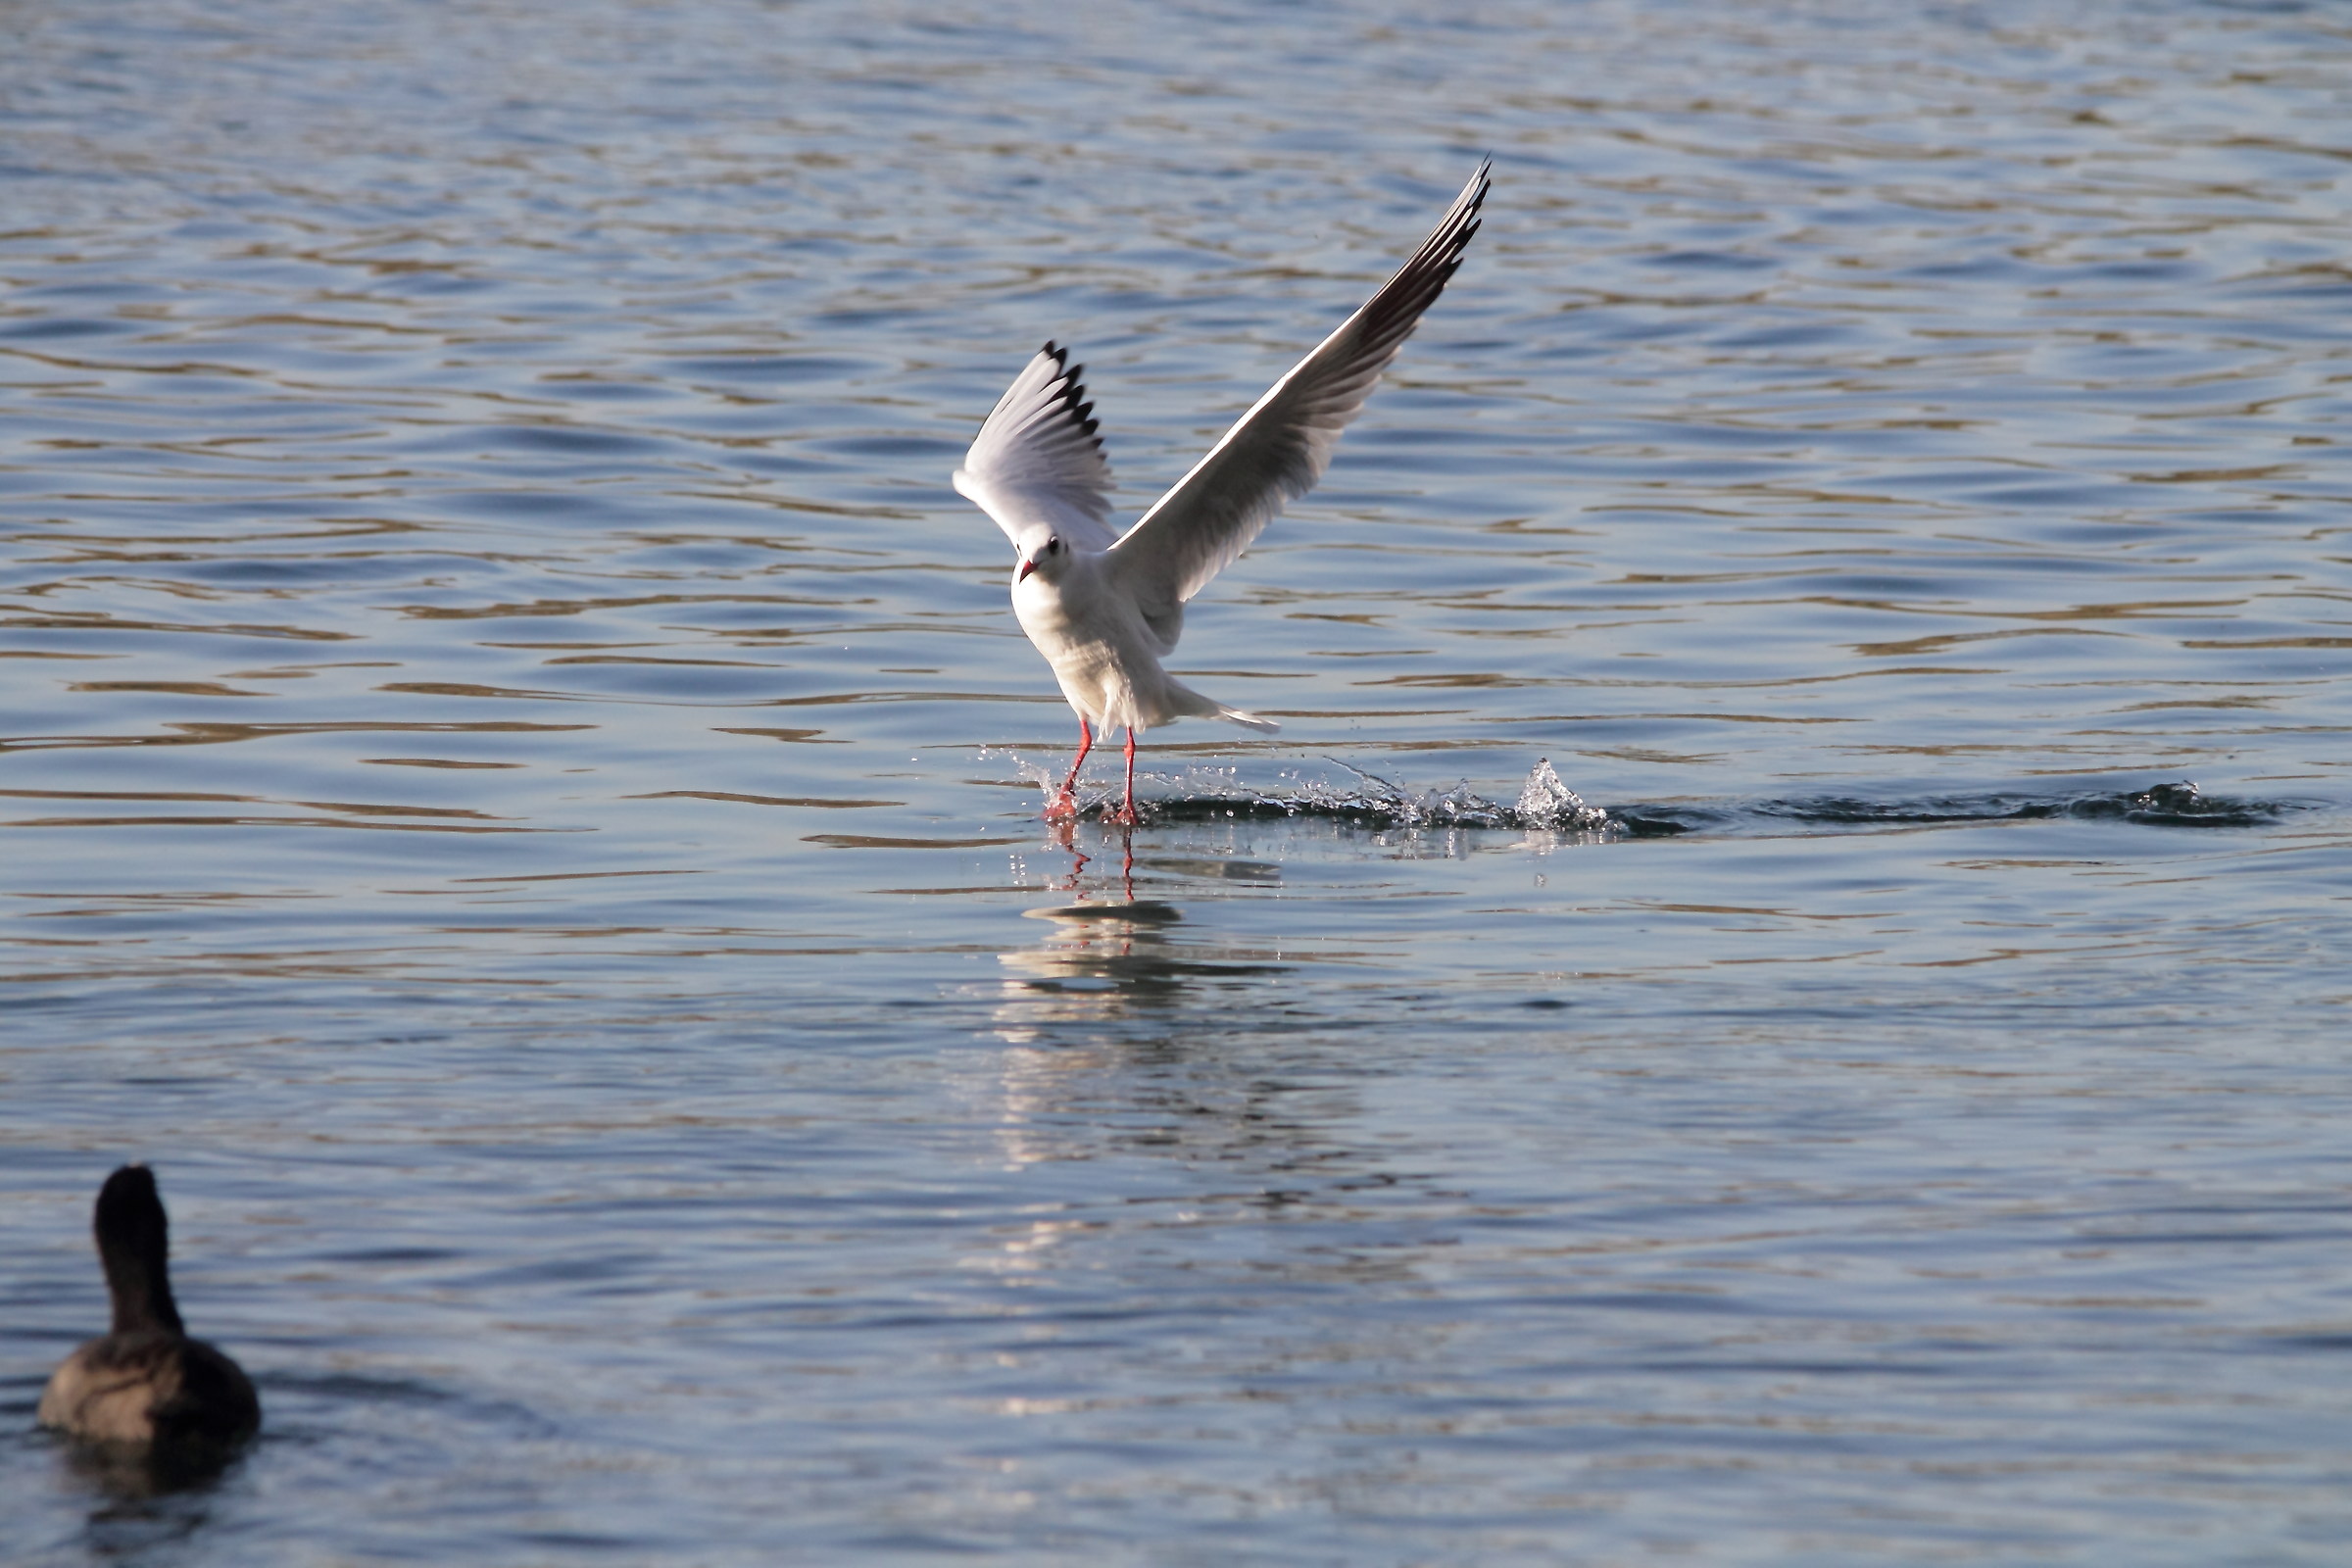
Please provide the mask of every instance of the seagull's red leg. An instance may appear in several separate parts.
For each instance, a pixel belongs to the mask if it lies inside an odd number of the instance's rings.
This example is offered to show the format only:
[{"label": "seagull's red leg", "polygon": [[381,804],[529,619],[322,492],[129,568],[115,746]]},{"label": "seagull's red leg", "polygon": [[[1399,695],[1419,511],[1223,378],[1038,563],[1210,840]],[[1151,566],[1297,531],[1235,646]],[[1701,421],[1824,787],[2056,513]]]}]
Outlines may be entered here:
[{"label": "seagull's red leg", "polygon": [[1131,827],[1140,825],[1140,818],[1136,810],[1134,796],[1134,772],[1136,742],[1136,733],[1133,725],[1126,729],[1125,748],[1125,764],[1126,770],[1124,803],[1120,811],[1109,819],[1113,824]]},{"label": "seagull's red leg", "polygon": [[1058,791],[1049,803],[1044,813],[1047,819],[1075,818],[1077,809],[1074,787],[1085,760],[1091,750],[1093,738],[1088,719],[1081,713],[1082,741],[1071,770]]}]

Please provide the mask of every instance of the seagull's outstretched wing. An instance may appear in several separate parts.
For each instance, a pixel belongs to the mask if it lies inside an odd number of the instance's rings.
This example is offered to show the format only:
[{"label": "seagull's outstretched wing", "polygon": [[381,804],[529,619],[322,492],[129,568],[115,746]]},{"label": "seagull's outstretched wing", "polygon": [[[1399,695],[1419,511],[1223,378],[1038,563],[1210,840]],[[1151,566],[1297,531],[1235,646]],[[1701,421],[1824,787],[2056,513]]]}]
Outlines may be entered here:
[{"label": "seagull's outstretched wing", "polygon": [[1194,468],[1118,540],[1108,559],[1116,581],[1135,597],[1154,630],[1171,648],[1181,624],[1181,607],[1247,548],[1287,502],[1308,492],[1324,473],[1343,428],[1356,416],[1381,374],[1452,275],[1480,223],[1479,213],[1491,183],[1489,163],[1483,162],[1448,212],[1419,250],[1379,292],[1263,396]]},{"label": "seagull's outstretched wing", "polygon": [[1106,550],[1115,538],[1105,522],[1112,478],[1080,379],[1082,367],[1067,366],[1067,351],[1050,341],[1027,365],[997,404],[952,480],[955,488],[985,511],[1017,546],[1023,529],[1041,522],[1088,550]]}]

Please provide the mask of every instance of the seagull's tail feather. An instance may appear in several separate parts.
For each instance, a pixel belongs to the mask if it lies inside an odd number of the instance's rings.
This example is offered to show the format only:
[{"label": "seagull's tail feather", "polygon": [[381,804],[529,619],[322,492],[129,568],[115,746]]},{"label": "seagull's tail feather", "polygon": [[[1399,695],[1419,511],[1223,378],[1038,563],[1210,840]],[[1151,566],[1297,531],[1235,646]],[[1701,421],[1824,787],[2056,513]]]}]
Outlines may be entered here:
[{"label": "seagull's tail feather", "polygon": [[1276,722],[1248,711],[1230,707],[1181,684],[1173,679],[1165,681],[1166,712],[1168,716],[1196,716],[1221,718],[1260,732],[1276,732],[1280,727]]}]

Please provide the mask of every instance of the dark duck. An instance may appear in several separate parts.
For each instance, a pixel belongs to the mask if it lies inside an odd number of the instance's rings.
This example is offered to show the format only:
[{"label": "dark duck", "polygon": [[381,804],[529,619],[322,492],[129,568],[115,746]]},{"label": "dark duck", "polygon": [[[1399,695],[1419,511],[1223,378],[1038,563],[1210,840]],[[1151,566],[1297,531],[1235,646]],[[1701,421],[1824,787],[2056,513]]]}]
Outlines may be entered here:
[{"label": "dark duck", "polygon": [[112,1299],[112,1332],[80,1345],[54,1373],[38,1405],[37,1421],[83,1442],[149,1452],[159,1458],[200,1462],[224,1458],[260,1428],[260,1406],[252,1382],[230,1357],[186,1333],[168,1277],[168,1219],[151,1170],[133,1163],[114,1171],[97,1198],[93,1229]]}]

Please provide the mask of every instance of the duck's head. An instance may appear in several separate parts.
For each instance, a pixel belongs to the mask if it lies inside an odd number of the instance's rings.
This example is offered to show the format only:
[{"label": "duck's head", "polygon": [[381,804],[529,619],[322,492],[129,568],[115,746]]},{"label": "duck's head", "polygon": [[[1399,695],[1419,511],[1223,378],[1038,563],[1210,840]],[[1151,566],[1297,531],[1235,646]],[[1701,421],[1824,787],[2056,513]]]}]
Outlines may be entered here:
[{"label": "duck's head", "polygon": [[93,1230],[112,1295],[116,1334],[151,1329],[183,1332],[168,1277],[168,1221],[152,1172],[142,1164],[129,1164],[116,1170],[103,1187],[95,1207]]}]

